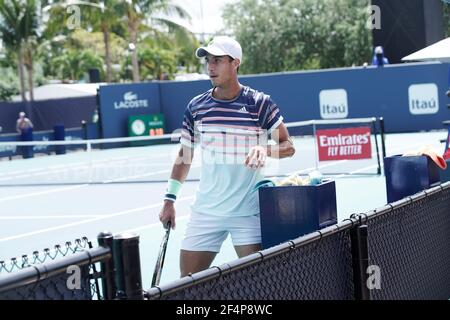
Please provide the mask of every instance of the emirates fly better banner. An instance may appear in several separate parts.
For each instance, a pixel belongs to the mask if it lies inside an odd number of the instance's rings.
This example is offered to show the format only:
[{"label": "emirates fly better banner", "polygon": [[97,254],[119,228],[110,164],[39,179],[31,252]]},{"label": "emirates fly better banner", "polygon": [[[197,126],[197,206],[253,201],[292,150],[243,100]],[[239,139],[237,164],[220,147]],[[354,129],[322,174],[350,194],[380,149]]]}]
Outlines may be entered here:
[{"label": "emirates fly better banner", "polygon": [[323,161],[355,159],[371,159],[371,131],[370,127],[356,127],[354,128],[345,128],[335,129],[317,130],[316,134],[319,154],[319,161]]}]

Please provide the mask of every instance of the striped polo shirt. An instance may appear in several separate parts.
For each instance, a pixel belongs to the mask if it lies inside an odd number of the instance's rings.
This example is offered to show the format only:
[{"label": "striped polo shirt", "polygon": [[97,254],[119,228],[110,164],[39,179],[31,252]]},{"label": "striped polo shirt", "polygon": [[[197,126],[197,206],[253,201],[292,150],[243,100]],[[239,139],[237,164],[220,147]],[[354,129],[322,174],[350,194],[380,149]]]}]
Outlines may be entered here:
[{"label": "striped polo shirt", "polygon": [[199,146],[201,150],[201,175],[195,199],[191,207],[194,212],[222,216],[249,216],[259,213],[259,207],[258,194],[252,189],[263,177],[261,171],[245,167],[245,159],[251,148],[257,145],[266,146],[271,132],[279,126],[283,119],[277,106],[268,95],[242,85],[240,93],[235,99],[226,101],[213,98],[212,89],[192,99],[185,110],[181,135],[181,144],[193,148]]}]

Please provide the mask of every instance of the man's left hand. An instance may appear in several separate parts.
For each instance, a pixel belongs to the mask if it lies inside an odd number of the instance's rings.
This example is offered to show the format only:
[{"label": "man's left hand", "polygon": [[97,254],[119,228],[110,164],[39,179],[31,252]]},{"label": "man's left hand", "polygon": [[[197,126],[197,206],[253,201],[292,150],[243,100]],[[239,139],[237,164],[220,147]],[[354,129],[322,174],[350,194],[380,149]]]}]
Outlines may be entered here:
[{"label": "man's left hand", "polygon": [[252,147],[248,154],[246,158],[245,165],[247,167],[254,169],[262,168],[264,166],[267,155],[267,153],[266,148],[265,148],[261,146],[256,146]]}]

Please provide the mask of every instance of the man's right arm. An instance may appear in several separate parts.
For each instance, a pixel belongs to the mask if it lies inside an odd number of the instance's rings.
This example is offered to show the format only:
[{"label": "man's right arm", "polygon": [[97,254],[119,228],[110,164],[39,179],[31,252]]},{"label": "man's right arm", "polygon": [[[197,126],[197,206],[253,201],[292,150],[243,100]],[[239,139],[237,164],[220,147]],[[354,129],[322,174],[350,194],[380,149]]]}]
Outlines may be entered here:
[{"label": "man's right arm", "polygon": [[[194,154],[194,149],[186,146],[182,145],[179,151],[174,165],[173,166],[171,176],[170,178],[178,181],[182,183],[184,182],[189,172]],[[176,212],[174,206],[174,201],[164,200],[164,204],[159,216],[161,222],[165,225],[170,221],[172,229],[174,229],[176,224],[175,219]]]}]

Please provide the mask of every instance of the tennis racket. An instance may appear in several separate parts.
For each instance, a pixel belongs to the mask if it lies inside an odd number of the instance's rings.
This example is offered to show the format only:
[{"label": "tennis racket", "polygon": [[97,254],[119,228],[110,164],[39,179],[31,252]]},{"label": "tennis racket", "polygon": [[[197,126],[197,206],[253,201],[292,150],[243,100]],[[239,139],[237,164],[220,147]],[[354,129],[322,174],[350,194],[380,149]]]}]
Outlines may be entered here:
[{"label": "tennis racket", "polygon": [[162,241],[159,252],[157,261],[155,267],[152,280],[152,287],[155,286],[159,285],[163,267],[164,263],[165,255],[169,238],[171,226],[171,222],[167,222],[167,229]]}]

